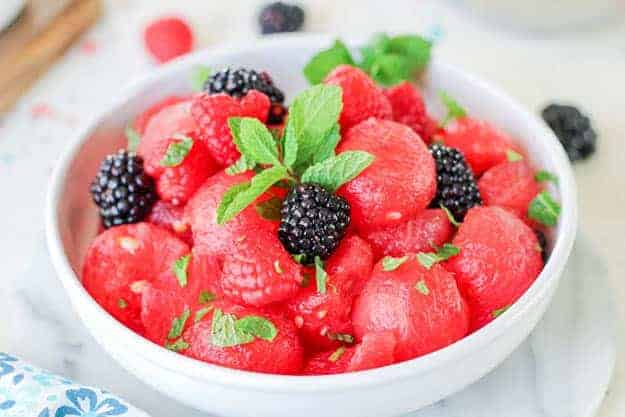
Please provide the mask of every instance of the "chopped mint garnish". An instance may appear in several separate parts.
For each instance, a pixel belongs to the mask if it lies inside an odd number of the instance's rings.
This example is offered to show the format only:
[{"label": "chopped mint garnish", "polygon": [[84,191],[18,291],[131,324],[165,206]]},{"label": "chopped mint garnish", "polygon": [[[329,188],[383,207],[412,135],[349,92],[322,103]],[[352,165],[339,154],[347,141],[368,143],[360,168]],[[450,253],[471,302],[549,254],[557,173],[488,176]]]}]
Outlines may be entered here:
[{"label": "chopped mint garnish", "polygon": [[281,216],[282,200],[276,197],[273,197],[269,199],[260,203],[256,204],[255,208],[258,214],[265,219],[273,221],[280,220]]},{"label": "chopped mint garnish", "polygon": [[327,335],[330,340],[338,341],[343,343],[352,344],[356,341],[353,335],[345,333],[328,333]]},{"label": "chopped mint garnish", "polygon": [[511,149],[507,149],[506,152],[506,156],[508,161],[511,162],[516,162],[521,161],[524,159],[522,155],[519,153]]},{"label": "chopped mint garnish", "polygon": [[192,89],[197,92],[203,91],[204,87],[212,72],[210,68],[205,66],[198,66],[193,72],[191,76],[191,81]]},{"label": "chopped mint garnish", "polygon": [[277,335],[278,331],[274,324],[270,321],[262,317],[254,316],[249,316],[238,319],[232,314],[224,314],[221,309],[215,309],[213,316],[212,327],[212,342],[215,346],[224,347],[229,347],[253,342],[257,338],[272,342]]},{"label": "chopped mint garnish", "polygon": [[423,280],[419,280],[415,285],[415,289],[418,291],[422,294],[426,296],[430,294],[430,291],[425,281]]},{"label": "chopped mint garnish", "polygon": [[328,357],[328,360],[331,362],[337,362],[342,356],[346,351],[346,347],[342,346],[341,346]]},{"label": "chopped mint garnish", "polygon": [[348,49],[342,41],[336,40],[332,47],[328,49],[319,52],[308,62],[303,71],[306,78],[312,84],[320,84],[330,72],[336,67],[343,64],[353,65],[354,61]]},{"label": "chopped mint garnish", "polygon": [[126,309],[128,306],[128,302],[125,300],[121,298],[117,300],[117,306],[121,309]]},{"label": "chopped mint garnish", "polygon": [[505,307],[495,310],[492,313],[492,317],[495,318],[499,317],[502,314],[509,309],[510,306],[505,306]]},{"label": "chopped mint garnish", "polygon": [[326,272],[324,268],[323,262],[320,257],[316,256],[314,260],[315,268],[315,274],[317,289],[318,293],[322,294],[326,294],[326,286],[328,277]]},{"label": "chopped mint garnish", "polygon": [[125,134],[128,143],[127,146],[128,151],[132,152],[136,152],[137,149],[141,140],[141,137],[131,124],[128,124],[125,130]]},{"label": "chopped mint garnish", "polygon": [[207,304],[215,300],[216,299],[216,295],[215,294],[211,292],[206,290],[202,290],[199,295],[198,298],[198,303],[202,305]]},{"label": "chopped mint garnish", "polygon": [[166,349],[176,352],[180,352],[189,348],[191,346],[181,338],[173,342],[174,343],[166,342],[165,345],[164,345]]},{"label": "chopped mint garnish", "polygon": [[454,227],[459,227],[462,223],[457,221],[451,212],[448,208],[441,204],[440,206],[443,211],[444,211],[452,225],[456,226]]},{"label": "chopped mint garnish", "polygon": [[462,118],[467,116],[467,111],[454,99],[450,95],[443,91],[441,91],[440,94],[441,100],[447,109],[447,113],[441,124],[444,127],[450,122],[456,119]]},{"label": "chopped mint garnish", "polygon": [[556,226],[561,211],[561,207],[546,190],[536,196],[530,203],[528,210],[528,217],[546,226]]},{"label": "chopped mint garnish", "polygon": [[535,175],[535,180],[538,182],[545,182],[549,181],[555,184],[558,184],[558,177],[554,174],[550,172],[545,170],[540,170],[542,171],[538,171]]},{"label": "chopped mint garnish", "polygon": [[211,311],[212,311],[213,307],[211,304],[210,306],[204,307],[198,310],[195,315],[194,319],[194,323],[198,323],[199,322]]},{"label": "chopped mint garnish", "polygon": [[397,258],[395,257],[387,256],[382,259],[382,265],[383,271],[387,271],[388,272],[393,271],[397,269],[404,263],[409,259],[409,256],[405,256]]},{"label": "chopped mint garnish", "polygon": [[187,270],[191,259],[191,254],[183,256],[174,262],[174,264],[172,268],[175,275],[179,283],[180,287],[184,288],[187,286],[188,280]]},{"label": "chopped mint garnish", "polygon": [[452,257],[457,255],[461,250],[457,247],[451,244],[447,243],[441,247],[434,253],[427,253],[421,252],[417,254],[417,259],[421,265],[427,269],[431,269],[434,264],[447,260]]},{"label": "chopped mint garnish", "polygon": [[192,138],[184,136],[176,136],[177,141],[170,143],[168,147],[165,155],[160,162],[160,165],[166,167],[175,167],[181,164],[191,150],[194,142]]},{"label": "chopped mint garnish", "polygon": [[171,328],[167,336],[168,339],[172,340],[176,339],[181,336],[184,329],[186,323],[190,315],[189,309],[185,309],[180,316],[173,319]]},{"label": "chopped mint garnish", "polygon": [[306,257],[306,255],[304,254],[293,254],[292,257],[294,261],[300,264],[302,264]]}]

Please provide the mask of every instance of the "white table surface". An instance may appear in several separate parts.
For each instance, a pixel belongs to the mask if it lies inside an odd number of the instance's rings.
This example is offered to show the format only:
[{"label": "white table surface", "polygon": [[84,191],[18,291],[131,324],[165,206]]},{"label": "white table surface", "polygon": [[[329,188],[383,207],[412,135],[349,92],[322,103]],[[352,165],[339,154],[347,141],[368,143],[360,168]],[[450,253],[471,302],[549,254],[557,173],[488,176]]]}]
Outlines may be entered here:
[{"label": "white table surface", "polygon": [[[50,268],[43,238],[43,201],[50,171],[67,140],[84,121],[112,99],[116,92],[154,66],[141,46],[141,27],[152,17],[167,12],[182,13],[193,23],[200,48],[224,41],[248,39],[256,35],[254,16],[260,2],[252,0],[223,2],[187,0],[107,0],[105,17],[32,90],[10,114],[0,118],[0,260],[3,272],[0,281],[0,348],[19,355],[39,365],[88,383],[107,387],[120,393],[131,393],[134,398],[150,397],[154,393],[126,374],[96,346],[79,323]],[[521,32],[512,33],[493,29],[447,2],[421,0],[349,1],[318,0],[305,2],[309,10],[307,30],[332,32],[341,35],[369,34],[377,31],[438,33],[442,36],[435,52],[444,58],[502,86],[531,110],[537,110],[553,99],[572,101],[591,113],[600,136],[599,149],[594,158],[575,167],[580,191],[581,229],[593,249],[605,264],[609,283],[617,300],[624,300],[625,244],[625,120],[623,116],[625,60],[625,24],[604,27],[597,31],[542,40]],[[602,417],[625,416],[625,350],[620,349],[610,390],[598,414]],[[614,319],[622,342],[624,310],[620,305]],[[177,408],[165,402],[159,408],[165,417]]]}]

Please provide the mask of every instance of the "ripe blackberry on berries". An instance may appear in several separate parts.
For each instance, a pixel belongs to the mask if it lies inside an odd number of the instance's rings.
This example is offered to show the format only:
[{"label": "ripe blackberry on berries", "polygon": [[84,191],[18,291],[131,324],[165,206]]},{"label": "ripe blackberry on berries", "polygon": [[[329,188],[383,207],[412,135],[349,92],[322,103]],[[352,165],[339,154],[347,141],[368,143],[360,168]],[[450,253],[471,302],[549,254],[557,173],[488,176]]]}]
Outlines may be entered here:
[{"label": "ripe blackberry on berries", "polygon": [[281,2],[274,2],[264,7],[261,11],[259,17],[259,22],[262,34],[267,34],[285,32],[294,32],[300,30],[303,26],[305,14],[303,9],[296,5],[292,5]]},{"label": "ripe blackberry on berries", "polygon": [[592,126],[589,118],[583,114],[575,107],[567,105],[551,104],[542,111],[542,117],[554,132],[563,146],[571,161],[586,159],[595,151],[596,145],[597,135]]},{"label": "ripe blackberry on berries", "polygon": [[105,228],[126,224],[139,222],[147,216],[157,198],[154,182],[144,171],[142,158],[124,149],[115,154],[108,155],[101,164],[97,175],[90,188],[93,200],[100,209],[100,215]]},{"label": "ripe blackberry on berries", "polygon": [[269,124],[280,124],[286,113],[283,103],[285,98],[284,93],[272,83],[273,81],[267,72],[258,72],[252,69],[240,68],[237,69],[227,68],[223,70],[211,75],[204,84],[204,90],[211,94],[224,93],[237,98],[244,96],[251,90],[256,90],[261,92],[269,98],[272,104],[269,114]]},{"label": "ripe blackberry on berries", "polygon": [[279,238],[289,253],[296,255],[303,255],[302,263],[312,263],[316,256],[326,260],[338,246],[350,221],[350,207],[346,200],[339,196],[332,194],[320,186],[313,184],[299,184],[290,191],[283,203],[281,211],[281,221],[278,234]]},{"label": "ripe blackberry on berries", "polygon": [[434,144],[430,146],[430,151],[436,162],[437,182],[437,190],[436,195],[430,206],[435,207],[444,206],[451,212],[456,220],[461,221],[464,217],[466,213],[471,207],[482,204],[481,197],[473,173],[467,164],[462,153],[455,149],[439,144]]}]

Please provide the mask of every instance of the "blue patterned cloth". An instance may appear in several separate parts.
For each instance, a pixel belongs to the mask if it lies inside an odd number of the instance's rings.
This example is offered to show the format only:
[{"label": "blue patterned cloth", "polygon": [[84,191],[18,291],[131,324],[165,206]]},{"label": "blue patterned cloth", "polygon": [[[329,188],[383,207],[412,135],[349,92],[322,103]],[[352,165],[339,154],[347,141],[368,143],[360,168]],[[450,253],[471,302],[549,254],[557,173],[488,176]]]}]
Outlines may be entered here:
[{"label": "blue patterned cloth", "polygon": [[112,417],[116,416],[129,417],[149,417],[145,413],[131,406],[124,401],[106,391],[78,385],[67,379],[34,367],[13,356],[0,352],[0,416],[5,417]]}]

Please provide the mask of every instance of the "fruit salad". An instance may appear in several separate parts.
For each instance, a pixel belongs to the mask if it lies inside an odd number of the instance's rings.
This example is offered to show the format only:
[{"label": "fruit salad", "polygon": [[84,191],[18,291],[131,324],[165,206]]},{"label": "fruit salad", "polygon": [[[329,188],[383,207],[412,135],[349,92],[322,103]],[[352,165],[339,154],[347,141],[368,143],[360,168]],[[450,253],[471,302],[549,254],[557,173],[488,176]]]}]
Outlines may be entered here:
[{"label": "fruit salad", "polygon": [[419,74],[426,69],[431,43],[416,35],[390,37],[383,34],[364,47],[358,63],[341,41],[314,56],[303,70],[312,85],[288,99],[268,72],[255,68],[202,69],[199,91],[158,101],[128,123],[128,147],[104,158],[90,190],[104,227],[87,250],[82,275],[83,286],[104,309],[132,331],[168,350],[208,363],[255,372],[295,375],[324,375],[365,370],[409,360],[446,347],[498,319],[535,282],[548,256],[546,231],[557,223],[560,207],[546,185],[557,177],[535,166],[512,136],[485,120],[477,119],[445,91],[439,96],[448,113],[439,119],[430,114],[418,84]]}]

